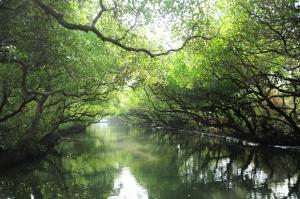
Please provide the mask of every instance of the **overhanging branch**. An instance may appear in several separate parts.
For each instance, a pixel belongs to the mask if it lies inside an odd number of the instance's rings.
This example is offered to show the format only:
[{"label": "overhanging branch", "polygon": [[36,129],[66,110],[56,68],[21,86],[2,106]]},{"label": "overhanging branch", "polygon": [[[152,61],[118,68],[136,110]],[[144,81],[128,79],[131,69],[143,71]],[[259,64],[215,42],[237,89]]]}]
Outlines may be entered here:
[{"label": "overhanging branch", "polygon": [[65,20],[63,14],[59,12],[47,5],[41,0],[32,0],[35,4],[39,6],[45,13],[51,16],[56,19],[58,23],[66,29],[75,30],[86,32],[93,32],[97,37],[103,41],[112,43],[113,44],[127,51],[137,52],[141,52],[146,54],[153,58],[154,57],[156,57],[169,54],[169,53],[179,51],[183,49],[191,40],[197,38],[201,38],[205,40],[210,40],[211,38],[206,37],[198,35],[189,36],[183,43],[179,48],[170,49],[164,52],[158,53],[154,53],[148,49],[144,48],[140,48],[132,47],[122,43],[119,39],[114,39],[110,37],[108,37],[104,35],[96,28],[95,28],[93,22],[92,25],[87,25],[72,23]]}]

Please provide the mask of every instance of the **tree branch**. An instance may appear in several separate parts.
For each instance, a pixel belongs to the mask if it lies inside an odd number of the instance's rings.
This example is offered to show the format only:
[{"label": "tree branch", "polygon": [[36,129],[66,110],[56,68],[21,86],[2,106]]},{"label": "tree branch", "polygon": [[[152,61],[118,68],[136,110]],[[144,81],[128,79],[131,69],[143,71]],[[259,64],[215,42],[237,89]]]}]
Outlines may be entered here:
[{"label": "tree branch", "polygon": [[[148,49],[144,48],[138,48],[129,46],[125,44],[121,43],[119,39],[115,39],[106,36],[93,26],[93,22],[92,21],[92,25],[85,25],[68,22],[69,21],[65,20],[63,14],[48,6],[41,0],[32,0],[36,5],[43,9],[45,13],[55,18],[60,25],[67,29],[73,30],[77,30],[85,32],[93,32],[97,37],[103,41],[105,41],[117,46],[127,51],[138,52],[144,53],[148,55],[153,58],[156,57],[169,54],[169,53],[179,51],[183,49],[192,39],[201,38],[205,40],[210,40],[211,38],[206,37],[198,35],[190,36],[185,40],[181,46],[181,47],[173,49],[170,49],[164,52],[158,53],[154,53]],[[95,24],[98,19],[95,18],[94,21]],[[100,13],[101,15],[101,10]]]}]

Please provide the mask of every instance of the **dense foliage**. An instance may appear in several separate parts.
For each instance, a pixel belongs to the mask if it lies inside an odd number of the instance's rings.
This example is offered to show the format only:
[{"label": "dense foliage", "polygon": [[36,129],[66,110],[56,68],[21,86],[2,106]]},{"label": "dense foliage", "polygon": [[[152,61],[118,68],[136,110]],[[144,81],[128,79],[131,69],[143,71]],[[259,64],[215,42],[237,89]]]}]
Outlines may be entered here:
[{"label": "dense foliage", "polygon": [[[163,1],[114,1],[70,0],[66,1],[52,0],[0,0],[0,7],[0,139],[0,148],[5,149],[17,146],[38,147],[37,143],[46,135],[77,124],[87,125],[108,114],[120,114],[129,121],[160,126],[183,128],[201,128],[205,127],[209,130],[235,133],[235,135],[261,141],[278,142],[278,138],[284,137],[281,141],[293,143],[300,139],[299,94],[300,21],[299,2],[295,0],[278,0],[192,1],[173,0]],[[164,38],[157,35],[148,36],[156,25],[161,27],[160,21],[165,21],[171,27],[161,30],[170,32],[170,38]]]},{"label": "dense foliage", "polygon": [[158,81],[147,82],[141,90],[145,95],[138,94],[139,98],[147,99],[138,101],[125,115],[132,121],[138,121],[132,118],[139,118],[138,122],[147,123],[151,125],[181,128],[201,128],[206,127],[213,132],[228,132],[240,137],[251,139],[266,143],[298,143],[300,134],[299,121],[299,86],[300,29],[299,2],[282,0],[278,1],[265,1],[254,0],[250,1],[221,1],[217,4],[219,16],[211,19],[209,24],[206,28],[211,30],[206,32],[219,32],[216,36],[205,42],[196,41],[183,51],[164,61],[162,71]]},{"label": "dense foliage", "polygon": [[[0,141],[1,149],[21,145],[32,147],[37,147],[36,143],[46,135],[76,124],[81,125],[87,125],[98,120],[108,113],[105,108],[108,97],[131,75],[133,69],[125,67],[126,63],[134,62],[133,57],[129,58],[116,49],[108,47],[100,40],[95,39],[94,35],[77,32],[72,32],[60,26],[48,16],[38,7],[30,1],[0,1],[1,5],[0,60],[1,64],[0,73],[1,90],[0,113]],[[61,9],[67,12],[73,9],[71,4],[62,4],[57,1]]]}]

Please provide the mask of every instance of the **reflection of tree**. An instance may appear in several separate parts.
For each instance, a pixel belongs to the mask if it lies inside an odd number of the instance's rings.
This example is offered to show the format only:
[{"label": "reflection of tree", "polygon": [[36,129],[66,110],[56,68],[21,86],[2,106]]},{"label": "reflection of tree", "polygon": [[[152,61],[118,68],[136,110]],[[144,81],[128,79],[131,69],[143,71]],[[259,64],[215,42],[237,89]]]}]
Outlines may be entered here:
[{"label": "reflection of tree", "polygon": [[[233,143],[228,143],[216,140],[183,135],[159,131],[155,132],[151,131],[144,132],[141,129],[110,129],[107,133],[110,137],[110,131],[114,131],[114,138],[102,138],[99,132],[92,133],[81,137],[74,137],[69,141],[64,142],[43,161],[19,170],[12,171],[12,176],[0,177],[1,189],[0,198],[12,197],[17,198],[30,198],[31,193],[37,198],[108,198],[113,192],[115,179],[120,173],[124,165],[129,169],[136,182],[148,191],[149,199],[156,198],[162,199],[209,198],[299,198],[300,178],[300,160],[297,153],[265,148],[246,147]],[[127,141],[127,145],[115,149],[115,145],[123,145]],[[283,194],[280,186],[288,189]],[[130,145],[129,150],[125,147]],[[119,131],[123,133],[115,133]]]},{"label": "reflection of tree", "polygon": [[[300,173],[298,173],[298,175],[297,180],[295,184],[291,186],[288,194],[287,197],[284,198],[286,198],[290,197],[294,194],[298,197],[296,198],[300,198]],[[289,187],[290,185],[290,176],[289,178]]]},{"label": "reflection of tree", "polygon": [[[203,138],[193,138],[174,133],[159,132],[155,133],[151,133],[147,132],[148,138],[152,139],[153,143],[156,147],[155,153],[160,154],[164,154],[164,158],[172,161],[161,160],[160,164],[171,164],[164,166],[170,170],[165,172],[179,174],[172,185],[168,184],[166,185],[162,183],[159,188],[149,184],[150,193],[155,193],[164,197],[159,198],[184,198],[188,195],[192,198],[206,197],[210,198],[214,197],[227,198],[275,198],[287,196],[291,198],[299,197],[299,158],[296,157],[298,153],[289,152],[289,153],[279,150],[264,148],[246,147],[231,143]],[[281,192],[283,191],[276,187],[277,185],[289,187],[289,193]],[[182,193],[175,196],[169,190],[171,186],[176,190],[176,194]],[[143,180],[148,184],[155,180],[150,177]],[[297,177],[296,183],[288,179]],[[165,145],[172,145],[172,150]],[[169,169],[175,167],[176,172]],[[156,167],[161,170],[162,165]],[[161,181],[167,181],[167,177]]]},{"label": "reflection of tree", "polygon": [[[101,146],[97,149],[94,145],[96,141],[95,139],[82,139],[79,143],[75,140],[70,142],[66,142],[61,145],[57,151],[53,151],[44,161],[39,162],[35,165],[29,165],[27,172],[14,171],[10,172],[14,175],[7,178],[0,178],[1,187],[8,192],[4,193],[5,198],[9,196],[18,199],[30,198],[31,193],[36,199],[45,198],[67,198],[71,199],[76,198],[107,198],[113,188],[113,183],[116,172],[112,165],[103,165],[102,163],[97,157],[96,151],[99,153]],[[86,148],[81,148],[83,146]]]}]

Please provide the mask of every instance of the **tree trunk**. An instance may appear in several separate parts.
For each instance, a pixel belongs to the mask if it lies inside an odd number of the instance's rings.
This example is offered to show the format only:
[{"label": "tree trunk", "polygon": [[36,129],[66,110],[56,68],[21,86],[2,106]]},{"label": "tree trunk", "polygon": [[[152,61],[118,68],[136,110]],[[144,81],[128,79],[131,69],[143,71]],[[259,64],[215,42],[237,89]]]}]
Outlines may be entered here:
[{"label": "tree trunk", "polygon": [[41,119],[44,107],[44,105],[46,102],[48,98],[48,96],[42,96],[41,98],[37,100],[37,102],[35,112],[32,119],[31,123],[31,127],[26,136],[28,138],[25,140],[37,140],[38,138],[38,129]]}]

